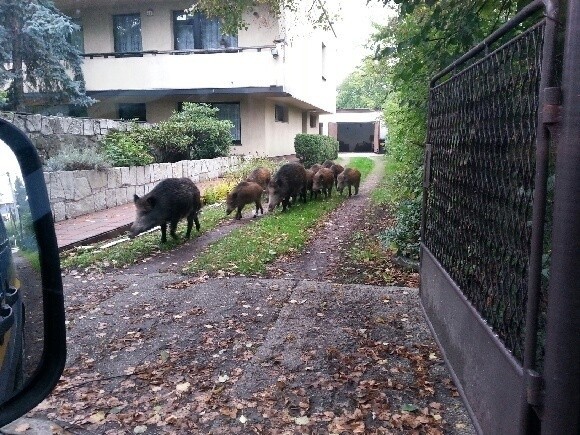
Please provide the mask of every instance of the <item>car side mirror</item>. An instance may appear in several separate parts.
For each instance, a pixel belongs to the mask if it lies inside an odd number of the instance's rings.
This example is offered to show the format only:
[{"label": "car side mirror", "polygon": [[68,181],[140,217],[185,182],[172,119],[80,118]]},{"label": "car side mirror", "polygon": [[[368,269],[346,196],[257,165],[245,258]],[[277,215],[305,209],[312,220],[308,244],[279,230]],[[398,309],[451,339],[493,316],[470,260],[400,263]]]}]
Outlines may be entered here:
[{"label": "car side mirror", "polygon": [[29,411],[44,399],[52,390],[61,376],[66,361],[66,347],[63,290],[57,242],[51,210],[41,164],[37,151],[25,134],[9,122],[0,118],[0,428]]}]

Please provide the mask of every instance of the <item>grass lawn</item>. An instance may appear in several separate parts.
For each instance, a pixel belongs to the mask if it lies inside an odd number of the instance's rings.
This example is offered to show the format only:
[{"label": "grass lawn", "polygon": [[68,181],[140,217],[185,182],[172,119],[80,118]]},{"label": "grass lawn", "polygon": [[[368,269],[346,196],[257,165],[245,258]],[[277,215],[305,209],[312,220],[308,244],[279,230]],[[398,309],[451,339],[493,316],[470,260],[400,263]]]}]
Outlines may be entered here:
[{"label": "grass lawn", "polygon": [[[308,201],[305,205],[300,202],[295,205],[287,212],[276,211],[256,221],[236,230],[205,249],[184,271],[193,274],[204,272],[213,273],[219,271],[236,273],[246,275],[253,275],[263,273],[267,265],[281,255],[302,249],[309,237],[308,230],[333,210],[349,196],[341,196],[334,190],[332,197],[328,199]],[[374,162],[371,158],[357,157],[350,160],[347,166],[359,169],[363,179],[373,170]]]}]

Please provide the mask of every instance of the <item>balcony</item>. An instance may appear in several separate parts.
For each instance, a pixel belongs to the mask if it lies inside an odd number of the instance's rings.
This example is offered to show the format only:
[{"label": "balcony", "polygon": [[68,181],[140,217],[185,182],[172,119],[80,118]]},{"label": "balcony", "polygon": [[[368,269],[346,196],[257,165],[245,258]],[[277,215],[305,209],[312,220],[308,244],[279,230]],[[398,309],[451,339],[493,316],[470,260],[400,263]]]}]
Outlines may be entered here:
[{"label": "balcony", "polygon": [[96,92],[122,90],[146,91],[151,90],[182,90],[206,88],[222,88],[226,89],[237,88],[283,86],[283,60],[277,56],[273,56],[274,45],[205,50],[192,50],[148,51],[124,53],[88,53],[84,55],[83,71],[88,92]]}]

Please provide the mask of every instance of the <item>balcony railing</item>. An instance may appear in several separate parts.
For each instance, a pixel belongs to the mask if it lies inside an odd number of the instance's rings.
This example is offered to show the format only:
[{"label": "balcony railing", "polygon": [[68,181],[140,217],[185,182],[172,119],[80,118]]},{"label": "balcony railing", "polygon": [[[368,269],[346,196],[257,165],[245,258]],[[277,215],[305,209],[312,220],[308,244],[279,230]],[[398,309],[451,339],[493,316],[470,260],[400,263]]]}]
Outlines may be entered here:
[{"label": "balcony railing", "polygon": [[139,57],[150,55],[180,55],[203,54],[235,53],[247,51],[255,51],[260,52],[263,50],[272,50],[276,49],[276,45],[261,45],[259,46],[233,47],[210,49],[197,49],[175,50],[150,50],[130,52],[115,52],[93,53],[86,53],[82,54],[83,57],[91,59],[98,58],[116,58]]}]

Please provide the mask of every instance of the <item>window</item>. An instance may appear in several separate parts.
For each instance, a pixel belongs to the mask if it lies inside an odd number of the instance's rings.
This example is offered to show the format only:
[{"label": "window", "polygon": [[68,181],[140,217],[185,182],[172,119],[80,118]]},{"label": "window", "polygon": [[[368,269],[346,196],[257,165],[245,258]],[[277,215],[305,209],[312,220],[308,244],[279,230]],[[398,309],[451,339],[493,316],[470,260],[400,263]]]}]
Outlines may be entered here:
[{"label": "window", "polygon": [[72,18],[71,22],[80,28],[72,31],[68,38],[68,42],[76,48],[80,53],[84,53],[84,39],[82,22],[80,19]]},{"label": "window", "polygon": [[276,104],[275,107],[275,121],[280,122],[288,122],[288,108],[285,106]]},{"label": "window", "polygon": [[232,137],[233,139],[233,143],[239,145],[241,144],[241,126],[240,107],[240,103],[213,103],[212,106],[218,108],[219,110],[216,115],[217,118],[221,120],[227,120],[231,121],[234,125],[231,130]]},{"label": "window", "polygon": [[207,18],[200,11],[193,14],[188,14],[181,11],[173,11],[174,47],[176,50],[197,49],[211,49],[237,47],[238,43],[237,35],[226,35],[222,34],[220,20]]},{"label": "window", "polygon": [[309,116],[309,120],[310,128],[316,128],[318,125],[318,115],[313,113],[312,112]]},{"label": "window", "polygon": [[113,15],[114,35],[114,50],[119,53],[128,52],[137,52],[142,51],[141,28],[140,14],[129,14],[125,15]]},{"label": "window", "polygon": [[118,110],[119,114],[119,119],[127,120],[131,120],[136,119],[140,121],[146,121],[146,103],[126,103],[124,104],[119,104]]}]

